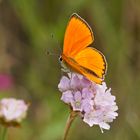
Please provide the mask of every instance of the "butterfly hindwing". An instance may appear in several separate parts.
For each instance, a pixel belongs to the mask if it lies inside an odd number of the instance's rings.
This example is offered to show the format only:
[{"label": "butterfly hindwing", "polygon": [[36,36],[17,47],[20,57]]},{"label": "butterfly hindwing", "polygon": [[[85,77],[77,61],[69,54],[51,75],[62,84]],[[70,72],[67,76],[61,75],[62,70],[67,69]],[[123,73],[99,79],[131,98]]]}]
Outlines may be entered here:
[{"label": "butterfly hindwing", "polygon": [[[81,51],[73,58],[76,62],[77,63],[84,69],[86,70],[81,74],[85,75],[89,79],[94,79],[91,77],[96,77],[96,79],[101,79],[98,81],[101,81],[96,83],[101,83],[99,82],[103,81],[104,77],[105,74],[107,69],[107,65],[106,60],[103,54],[97,50],[93,48],[89,47],[88,47],[86,48]],[[86,74],[84,74],[85,72]],[[94,81],[96,81],[95,79]]]}]

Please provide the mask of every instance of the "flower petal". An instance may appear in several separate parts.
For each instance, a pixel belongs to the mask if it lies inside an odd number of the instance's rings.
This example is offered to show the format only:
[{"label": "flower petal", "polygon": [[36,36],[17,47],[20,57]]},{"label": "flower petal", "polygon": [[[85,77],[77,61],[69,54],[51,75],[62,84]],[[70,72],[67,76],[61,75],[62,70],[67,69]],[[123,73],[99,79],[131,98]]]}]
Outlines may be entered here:
[{"label": "flower petal", "polygon": [[62,95],[61,100],[66,103],[70,103],[74,100],[72,92],[69,90],[67,91],[62,93]]},{"label": "flower petal", "polygon": [[82,97],[81,94],[82,93],[78,91],[74,93],[74,97],[75,101],[81,101]]},{"label": "flower petal", "polygon": [[61,79],[59,84],[58,85],[59,90],[62,92],[66,91],[70,89],[70,80],[65,76],[64,75]]}]

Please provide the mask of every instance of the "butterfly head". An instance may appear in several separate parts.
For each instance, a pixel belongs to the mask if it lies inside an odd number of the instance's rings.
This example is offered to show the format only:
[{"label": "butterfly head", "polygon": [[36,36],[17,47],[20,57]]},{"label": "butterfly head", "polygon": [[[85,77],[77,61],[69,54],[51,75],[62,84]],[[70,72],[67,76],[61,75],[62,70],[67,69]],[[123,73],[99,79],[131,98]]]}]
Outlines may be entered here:
[{"label": "butterfly head", "polygon": [[62,63],[63,60],[61,55],[59,58],[60,63]]},{"label": "butterfly head", "polygon": [[69,73],[70,71],[70,70],[67,65],[65,61],[63,60],[62,56],[59,57],[59,61],[60,63],[62,68],[60,69],[64,72]]}]

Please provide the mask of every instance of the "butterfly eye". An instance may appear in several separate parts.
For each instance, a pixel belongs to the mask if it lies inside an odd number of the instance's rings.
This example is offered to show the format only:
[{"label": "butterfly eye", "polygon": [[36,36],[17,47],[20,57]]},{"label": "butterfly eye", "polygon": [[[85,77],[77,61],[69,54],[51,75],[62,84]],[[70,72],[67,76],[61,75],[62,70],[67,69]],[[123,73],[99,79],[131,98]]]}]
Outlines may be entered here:
[{"label": "butterfly eye", "polygon": [[63,60],[61,56],[59,58],[60,63],[61,61],[62,63],[62,59]]}]

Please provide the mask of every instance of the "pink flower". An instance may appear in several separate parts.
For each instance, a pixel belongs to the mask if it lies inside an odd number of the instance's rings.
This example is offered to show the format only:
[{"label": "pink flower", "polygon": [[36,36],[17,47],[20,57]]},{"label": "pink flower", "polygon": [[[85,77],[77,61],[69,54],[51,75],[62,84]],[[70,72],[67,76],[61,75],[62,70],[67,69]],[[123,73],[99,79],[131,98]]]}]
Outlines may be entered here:
[{"label": "pink flower", "polygon": [[0,100],[0,118],[1,122],[2,122],[8,125],[8,124],[12,125],[13,124],[19,124],[26,116],[28,108],[28,106],[23,100],[19,100],[12,98],[6,99],[8,98],[3,98],[5,99]]},{"label": "pink flower", "polygon": [[10,75],[6,74],[0,74],[0,90],[4,90],[8,89],[12,86],[13,82],[12,77]]},{"label": "pink flower", "polygon": [[[61,100],[65,102],[66,103],[71,105],[74,111],[87,111],[92,108],[93,108],[93,101],[90,99],[94,97],[94,96],[90,90],[89,87],[91,86],[91,82],[90,82],[80,75],[73,74],[68,76],[72,78],[71,79],[64,76],[62,78],[58,86],[60,91],[62,92],[62,95]],[[87,91],[90,94],[86,94]]]},{"label": "pink flower", "polygon": [[63,76],[58,86],[59,90],[62,92],[62,96],[61,99],[64,103],[68,104],[72,107],[73,111],[79,111],[80,116],[82,116],[84,122],[88,124],[89,126],[98,125],[101,129],[103,131],[102,129],[110,129],[110,127],[108,123],[112,122],[118,115],[118,113],[116,112],[118,109],[118,108],[115,101],[115,96],[111,95],[111,89],[107,89],[105,82],[102,83],[102,85],[97,84],[92,82],[88,80],[83,76],[78,74],[73,73],[68,76],[69,77]]}]

